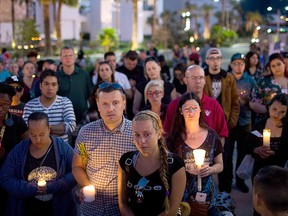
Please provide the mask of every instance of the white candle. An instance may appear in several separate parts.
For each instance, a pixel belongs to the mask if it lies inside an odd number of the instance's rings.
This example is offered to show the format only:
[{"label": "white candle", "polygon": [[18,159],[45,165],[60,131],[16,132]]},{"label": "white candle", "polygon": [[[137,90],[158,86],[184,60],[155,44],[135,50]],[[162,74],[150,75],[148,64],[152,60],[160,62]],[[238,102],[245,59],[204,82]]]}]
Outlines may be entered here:
[{"label": "white candle", "polygon": [[270,141],[271,133],[270,129],[264,129],[263,132],[263,145],[269,147],[270,147]]},{"label": "white candle", "polygon": [[46,181],[43,179],[39,179],[37,185],[40,187],[45,187],[46,185]]},{"label": "white candle", "polygon": [[[195,149],[197,150],[193,150],[194,160],[195,158],[195,163],[197,166],[199,170],[201,167],[204,163],[205,155],[206,151],[202,149]],[[201,191],[202,189],[202,180],[199,174],[198,173],[197,180],[197,187],[198,191]]]},{"label": "white candle", "polygon": [[85,198],[84,199],[85,202],[91,202],[95,200],[95,193],[96,195],[95,187],[92,185],[88,185],[90,186],[85,186],[83,189],[83,193]]}]

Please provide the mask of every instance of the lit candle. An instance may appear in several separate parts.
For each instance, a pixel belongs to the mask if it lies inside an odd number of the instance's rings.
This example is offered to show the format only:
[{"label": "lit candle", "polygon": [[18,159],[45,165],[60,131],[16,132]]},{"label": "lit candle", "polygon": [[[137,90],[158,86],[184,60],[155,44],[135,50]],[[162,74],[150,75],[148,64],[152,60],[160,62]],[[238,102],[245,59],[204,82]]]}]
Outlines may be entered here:
[{"label": "lit candle", "polygon": [[46,181],[43,179],[39,179],[37,185],[40,187],[45,187],[46,185]]},{"label": "lit candle", "polygon": [[[202,149],[195,149],[197,150],[193,150],[194,160],[195,158],[195,163],[197,166],[199,170],[201,167],[204,163],[205,155],[206,151]],[[202,180],[199,174],[198,175],[197,179],[198,185],[198,191],[201,191],[202,189]]]},{"label": "lit candle", "polygon": [[270,139],[271,133],[270,129],[264,129],[263,132],[263,145],[269,147],[270,147]]},{"label": "lit candle", "polygon": [[83,193],[85,198],[84,199],[85,202],[91,202],[95,200],[95,193],[96,195],[95,187],[92,185],[88,185],[90,186],[85,186],[83,189]]}]

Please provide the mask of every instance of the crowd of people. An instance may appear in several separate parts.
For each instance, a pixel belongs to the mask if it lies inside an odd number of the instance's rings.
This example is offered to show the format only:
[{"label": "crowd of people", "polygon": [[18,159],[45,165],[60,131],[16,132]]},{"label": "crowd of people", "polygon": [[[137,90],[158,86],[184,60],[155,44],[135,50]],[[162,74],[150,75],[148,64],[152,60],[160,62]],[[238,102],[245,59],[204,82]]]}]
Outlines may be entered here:
[{"label": "crowd of people", "polygon": [[[37,62],[37,52],[33,51],[28,53],[26,62],[21,58],[7,65],[0,57],[0,215],[152,215],[196,215],[195,202],[207,216],[226,215],[233,215],[232,207],[227,208],[217,201],[217,195],[229,196],[234,181],[239,190],[244,193],[249,193],[249,186],[232,170],[237,170],[246,154],[251,155],[255,160],[252,173],[254,215],[288,214],[287,182],[288,146],[288,85],[288,72],[284,53],[274,53],[270,55],[265,68],[261,68],[259,53],[253,49],[246,54],[236,52],[232,55],[228,70],[221,68],[223,56],[221,50],[215,47],[207,49],[203,58],[196,51],[182,50],[175,44],[172,62],[173,69],[171,74],[163,55],[158,55],[158,50],[152,46],[147,52],[130,50],[123,55],[121,62],[117,62],[115,52],[106,52],[101,60],[96,60],[94,68],[90,71],[85,71],[84,51],[81,51],[78,61],[72,47],[62,47],[60,55],[61,65],[50,59]],[[263,129],[270,129],[269,145],[263,145]],[[199,164],[195,150],[204,150],[203,162]],[[233,154],[235,146],[237,150],[236,168],[233,168]],[[88,193],[87,186],[94,189]]]}]

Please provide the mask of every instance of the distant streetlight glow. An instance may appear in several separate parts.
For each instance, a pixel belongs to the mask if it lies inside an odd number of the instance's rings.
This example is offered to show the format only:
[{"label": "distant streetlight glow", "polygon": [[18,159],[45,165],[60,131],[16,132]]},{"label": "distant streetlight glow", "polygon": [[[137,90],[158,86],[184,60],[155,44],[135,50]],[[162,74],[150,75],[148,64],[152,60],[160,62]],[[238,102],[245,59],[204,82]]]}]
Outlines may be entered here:
[{"label": "distant streetlight glow", "polygon": [[271,33],[273,31],[271,29],[267,29],[267,33]]},{"label": "distant streetlight glow", "polygon": [[257,26],[256,29],[257,30],[259,31],[261,28],[261,26]]},{"label": "distant streetlight glow", "polygon": [[267,11],[272,11],[272,7],[270,5],[268,8],[267,6]]},{"label": "distant streetlight glow", "polygon": [[286,5],[285,10],[288,10],[288,6],[287,7]]}]

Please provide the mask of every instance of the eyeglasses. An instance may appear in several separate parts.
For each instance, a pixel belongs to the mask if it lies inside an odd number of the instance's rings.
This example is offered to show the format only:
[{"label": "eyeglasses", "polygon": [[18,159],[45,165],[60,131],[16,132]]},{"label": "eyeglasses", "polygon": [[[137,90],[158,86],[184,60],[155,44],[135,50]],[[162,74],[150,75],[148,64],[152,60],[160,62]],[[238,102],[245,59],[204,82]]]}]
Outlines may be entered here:
[{"label": "eyeglasses", "polygon": [[220,56],[216,57],[208,57],[207,59],[214,62],[217,61],[219,61],[223,58]]},{"label": "eyeglasses", "polygon": [[156,96],[156,97],[160,95],[162,92],[163,91],[156,91],[152,92],[147,92],[147,96]]},{"label": "eyeglasses", "polygon": [[205,76],[189,76],[184,78],[191,78],[193,80],[204,80],[205,78]]},{"label": "eyeglasses", "polygon": [[14,86],[12,87],[16,90],[14,91],[21,92],[23,88],[24,87],[18,86]]},{"label": "eyeglasses", "polygon": [[6,104],[0,104],[0,110],[5,110],[9,109],[10,105]]},{"label": "eyeglasses", "polygon": [[137,203],[143,203],[144,199],[144,195],[143,195],[142,191],[147,185],[149,181],[150,180],[148,180],[144,177],[142,177],[139,181],[137,185],[135,185],[135,190],[136,188],[135,192],[136,198]]},{"label": "eyeglasses", "polygon": [[102,90],[108,88],[112,88],[116,90],[121,90],[122,92],[122,88],[121,85],[117,84],[119,83],[114,83],[104,82],[99,85],[99,89]]}]

